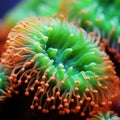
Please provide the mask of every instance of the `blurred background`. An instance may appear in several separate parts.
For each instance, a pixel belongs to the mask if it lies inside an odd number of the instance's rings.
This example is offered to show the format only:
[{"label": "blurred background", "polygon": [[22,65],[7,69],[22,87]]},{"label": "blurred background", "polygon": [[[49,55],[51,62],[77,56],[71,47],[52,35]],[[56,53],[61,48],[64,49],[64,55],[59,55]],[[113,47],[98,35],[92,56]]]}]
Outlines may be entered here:
[{"label": "blurred background", "polygon": [[2,19],[7,12],[13,7],[17,4],[23,0],[0,0],[0,19]]}]

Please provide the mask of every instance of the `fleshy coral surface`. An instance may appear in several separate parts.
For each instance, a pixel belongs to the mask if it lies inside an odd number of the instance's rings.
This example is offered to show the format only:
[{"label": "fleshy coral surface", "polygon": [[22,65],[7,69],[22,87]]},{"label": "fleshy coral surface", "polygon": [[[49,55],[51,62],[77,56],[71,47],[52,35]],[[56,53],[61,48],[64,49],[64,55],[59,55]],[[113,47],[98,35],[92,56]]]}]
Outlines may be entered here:
[{"label": "fleshy coral surface", "polygon": [[[99,108],[107,106],[111,103],[110,99],[115,93],[117,87],[117,79],[116,74],[114,70],[113,63],[109,60],[109,56],[105,52],[98,44],[98,41],[96,41],[88,35],[82,28],[78,29],[76,26],[65,21],[63,19],[43,18],[38,17],[38,18],[25,19],[25,20],[18,23],[11,31],[8,37],[6,44],[7,47],[6,52],[4,52],[2,56],[1,63],[9,70],[11,70],[11,74],[9,78],[11,85],[13,88],[20,85],[24,81],[27,85],[25,92],[26,95],[30,95],[31,91],[35,91],[35,95],[30,109],[34,109],[35,106],[37,106],[38,110],[41,110],[45,113],[49,112],[49,110],[58,108],[59,114],[67,114],[71,112],[75,113],[80,112],[81,116],[84,116],[87,110],[91,114],[95,113]],[[112,91],[113,88],[115,91]],[[83,106],[86,105],[86,107]]]},{"label": "fleshy coral surface", "polygon": [[[92,0],[69,0],[65,2],[63,0],[63,4],[61,7],[61,12],[62,10],[64,15],[71,21],[71,20],[76,22],[76,23],[84,28],[88,31],[93,31],[98,34],[100,33],[98,31],[100,31],[101,37],[103,37],[107,38],[107,45],[113,47],[111,48],[115,48],[119,53],[120,51],[120,41],[119,37],[120,31],[120,24],[119,26],[120,19],[119,10],[120,10],[118,6],[120,5],[120,1],[119,0],[109,1],[108,0],[103,2],[102,0],[96,0],[98,1]],[[97,31],[95,30],[97,29]]]}]

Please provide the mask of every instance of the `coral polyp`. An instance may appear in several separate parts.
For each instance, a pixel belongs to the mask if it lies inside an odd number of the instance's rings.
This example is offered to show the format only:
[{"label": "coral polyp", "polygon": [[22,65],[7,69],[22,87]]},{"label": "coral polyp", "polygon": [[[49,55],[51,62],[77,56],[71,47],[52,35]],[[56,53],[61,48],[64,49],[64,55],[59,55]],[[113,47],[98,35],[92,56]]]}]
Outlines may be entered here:
[{"label": "coral polyp", "polygon": [[21,85],[25,83],[26,84],[25,95],[27,96],[34,92],[35,94],[32,102],[31,109],[39,108],[37,109],[42,111],[43,113],[47,113],[51,110],[57,109],[60,114],[68,114],[71,112],[76,113],[80,113],[81,116],[85,116],[87,110],[91,116],[93,114],[99,109],[105,108],[111,104],[111,99],[116,93],[118,79],[115,72],[113,63],[109,60],[109,56],[105,52],[98,44],[98,41],[96,41],[88,35],[82,28],[78,28],[74,25],[68,22],[61,18],[36,17],[36,18],[25,19],[24,21],[20,21],[11,31],[8,36],[8,39],[6,43],[6,52],[2,53],[1,62],[5,67],[7,69],[11,71],[9,78],[10,83],[14,90],[16,85],[17,86]]},{"label": "coral polyp", "polygon": [[108,48],[108,50],[116,54],[115,55],[114,57],[118,60],[119,64],[120,62],[120,35],[119,37],[120,31],[120,26],[119,24],[120,20],[120,16],[118,12],[120,10],[118,6],[120,5],[120,1],[119,0],[109,1],[111,2],[107,1],[97,0],[98,1],[88,0],[83,1],[77,0],[67,0],[65,3],[64,0],[63,0],[63,4],[61,5],[61,9],[69,21],[75,21],[76,23],[77,24],[81,26],[85,29],[90,32],[91,31],[95,32],[95,34],[100,34],[96,32],[96,28],[100,32],[102,41],[106,39],[106,42],[104,41],[106,45]]},{"label": "coral polyp", "polygon": [[116,115],[118,114],[116,114],[112,111],[109,111],[105,112],[100,112],[93,116],[92,118],[88,118],[87,120],[120,120],[120,118]]},{"label": "coral polyp", "polygon": [[8,97],[8,93],[7,93],[9,85],[8,80],[8,76],[5,71],[5,70],[0,63],[0,101],[2,101],[6,98]]},{"label": "coral polyp", "polygon": [[117,95],[119,96],[114,97],[112,100],[112,104],[110,109],[114,111],[120,116],[120,94]]}]

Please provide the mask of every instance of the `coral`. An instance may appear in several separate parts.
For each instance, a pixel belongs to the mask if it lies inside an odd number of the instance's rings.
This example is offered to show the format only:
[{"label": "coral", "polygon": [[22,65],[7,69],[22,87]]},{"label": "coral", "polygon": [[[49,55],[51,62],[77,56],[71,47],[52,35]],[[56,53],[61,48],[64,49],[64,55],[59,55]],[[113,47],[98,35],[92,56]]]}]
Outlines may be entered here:
[{"label": "coral", "polygon": [[[114,111],[120,116],[120,92],[117,96],[112,99],[112,104],[110,109]],[[120,85],[119,84],[119,86],[120,86]]]},{"label": "coral", "polygon": [[[119,60],[120,56],[118,53],[118,56],[115,57],[116,53],[115,52],[111,52],[111,49],[110,51],[106,49],[107,54],[110,56],[110,60],[111,59],[115,66],[115,70],[117,74],[117,75],[120,79],[120,71],[119,73],[120,69],[120,58]],[[114,51],[114,50],[113,49],[113,51]]]},{"label": "coral", "polygon": [[107,111],[109,112],[99,112],[99,113],[95,115],[91,118],[85,119],[88,120],[120,120],[120,118],[113,112],[111,111]]},{"label": "coral", "polygon": [[119,23],[120,21],[120,17],[119,13],[120,7],[119,9],[120,2],[119,0],[109,1],[104,1],[104,2],[101,0],[93,1],[95,0],[83,0],[85,1],[79,0],[67,0],[65,3],[64,0],[63,0],[63,4],[61,6],[61,10],[69,21],[75,21],[76,24],[81,26],[82,27],[86,30],[90,32],[92,31],[93,32],[99,36],[100,33],[101,35],[101,41],[105,42],[106,45],[108,50],[113,53],[115,53],[114,57],[118,60],[118,63],[120,63],[120,35],[119,37],[120,31],[120,27]]},{"label": "coral", "polygon": [[1,64],[0,65],[0,101],[3,101],[8,95],[6,91],[8,91],[8,76],[5,71]]},{"label": "coral", "polygon": [[1,57],[0,59],[0,103],[11,97],[11,96],[14,94],[12,93],[17,94],[20,92],[18,90],[12,89],[18,86],[15,85],[15,86],[10,83],[9,79],[10,73],[11,75],[10,70],[6,69],[4,65],[1,64]]},{"label": "coral", "polygon": [[107,109],[111,103],[111,98],[115,96],[117,88],[118,83],[118,79],[115,72],[113,63],[103,49],[103,47],[98,46],[98,41],[95,40],[86,33],[82,28],[78,28],[74,25],[67,22],[61,16],[61,19],[57,18],[39,17],[34,18],[26,19],[24,21],[20,21],[11,31],[8,36],[8,39],[6,43],[6,52],[2,53],[1,62],[6,69],[10,71],[9,79],[12,90],[24,83],[26,84],[25,95],[27,96],[34,92],[35,94],[32,102],[31,109],[35,109],[42,110],[43,113],[47,113],[51,110],[57,109],[60,114],[68,114],[71,112],[76,113],[80,113],[81,116],[84,116],[88,111],[91,116],[100,109]]}]

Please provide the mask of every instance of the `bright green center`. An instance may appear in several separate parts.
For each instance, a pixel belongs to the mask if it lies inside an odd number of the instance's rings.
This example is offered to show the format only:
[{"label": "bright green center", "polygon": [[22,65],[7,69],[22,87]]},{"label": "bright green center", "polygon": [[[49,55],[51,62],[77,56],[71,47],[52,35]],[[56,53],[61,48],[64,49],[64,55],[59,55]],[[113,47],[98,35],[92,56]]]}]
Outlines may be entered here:
[{"label": "bright green center", "polygon": [[[60,87],[63,89],[68,89],[66,90],[74,89],[76,86],[76,81],[78,81],[81,83],[76,87],[80,88],[78,89],[83,92],[86,88],[86,87],[90,88],[92,84],[93,89],[97,87],[97,82],[95,76],[96,75],[104,75],[105,71],[101,71],[103,59],[104,53],[100,51],[100,49],[97,45],[97,43],[93,42],[93,40],[87,36],[85,32],[82,30],[79,31],[75,26],[59,20],[53,21],[49,21],[48,19],[47,23],[41,22],[42,25],[32,26],[34,27],[34,29],[33,34],[30,36],[34,41],[27,43],[31,50],[35,52],[34,57],[37,53],[39,57],[36,59],[36,63],[40,66],[42,72],[43,72],[47,69],[51,70],[50,71],[48,77],[54,76],[56,80],[60,82],[61,81],[65,80],[65,83]],[[86,80],[87,78],[89,79],[90,77],[90,81]],[[43,26],[44,23],[45,26]]]}]

